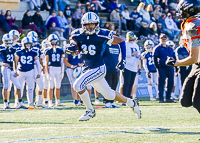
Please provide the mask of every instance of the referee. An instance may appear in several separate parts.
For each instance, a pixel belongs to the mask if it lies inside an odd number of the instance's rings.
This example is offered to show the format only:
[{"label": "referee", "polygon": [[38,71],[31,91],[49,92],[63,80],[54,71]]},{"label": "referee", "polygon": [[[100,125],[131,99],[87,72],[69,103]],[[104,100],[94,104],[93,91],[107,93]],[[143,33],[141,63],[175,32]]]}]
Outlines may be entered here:
[{"label": "referee", "polygon": [[174,52],[172,48],[166,45],[167,39],[168,39],[166,35],[165,34],[161,34],[160,37],[159,42],[160,40],[160,44],[156,46],[153,52],[154,61],[155,65],[158,70],[159,76],[158,81],[159,99],[159,103],[164,103],[164,99],[163,94],[164,94],[165,84],[166,78],[168,78],[168,84],[166,94],[166,102],[170,103],[174,102],[171,98],[170,100],[172,90],[174,85],[174,68],[170,66],[167,66],[165,63],[167,59],[167,57],[174,57],[175,59],[175,55]]}]

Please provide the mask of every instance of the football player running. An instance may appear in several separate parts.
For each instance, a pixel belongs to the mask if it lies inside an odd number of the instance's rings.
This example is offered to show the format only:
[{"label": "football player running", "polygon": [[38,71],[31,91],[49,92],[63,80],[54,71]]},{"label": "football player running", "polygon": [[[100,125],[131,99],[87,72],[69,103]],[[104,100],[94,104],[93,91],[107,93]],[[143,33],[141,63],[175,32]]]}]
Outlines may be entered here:
[{"label": "football player running", "polygon": [[125,103],[134,109],[138,118],[141,118],[141,112],[138,105],[136,101],[126,97],[119,93],[111,89],[105,79],[106,69],[103,59],[103,54],[105,50],[107,44],[111,45],[112,44],[120,44],[121,49],[122,53],[122,58],[118,65],[118,69],[124,69],[126,53],[125,41],[118,37],[114,37],[111,31],[102,29],[99,28],[99,16],[92,12],[87,12],[89,13],[84,14],[81,20],[82,28],[77,29],[72,32],[72,36],[70,38],[70,45],[67,50],[78,54],[82,50],[82,57],[85,68],[85,70],[78,79],[77,78],[73,86],[80,96],[86,107],[86,113],[79,118],[79,121],[84,121],[88,120],[96,115],[95,111],[92,105],[90,100],[88,91],[86,89],[86,85],[92,85],[94,89],[103,95],[106,99],[111,100],[116,100],[120,102]]},{"label": "football player running", "polygon": [[55,92],[56,106],[64,106],[60,101],[60,94],[61,82],[64,76],[64,62],[63,64],[64,53],[63,49],[57,46],[58,40],[59,40],[57,35],[53,34],[51,34],[50,36],[49,34],[48,41],[49,41],[51,45],[51,49],[49,49],[47,50],[45,56],[46,54],[46,66],[45,68],[48,75],[47,76],[48,79],[50,83],[49,92],[49,107],[53,107],[54,105],[52,102],[53,94],[53,90],[55,86]]},{"label": "football player running", "polygon": [[200,20],[199,15],[197,15],[200,11],[200,4],[199,0],[181,0],[178,5],[178,9],[181,17],[184,20],[182,24],[182,28],[183,34],[184,44],[187,48],[188,49],[190,54],[187,58],[180,60],[175,60],[169,56],[166,62],[167,65],[172,66],[185,66],[193,64],[191,72],[185,80],[182,89],[180,100],[181,105],[185,107],[189,107],[193,105],[194,109],[195,107],[200,114],[200,62],[200,47],[199,43],[200,39]]},{"label": "football player running", "polygon": [[26,82],[28,91],[27,92],[27,96],[29,107],[34,108],[33,101],[33,94],[35,77],[34,64],[36,64],[38,74],[36,78],[40,78],[41,74],[41,69],[39,60],[36,52],[32,50],[32,39],[27,37],[24,37],[21,42],[22,46],[21,50],[16,51],[15,58],[15,68],[18,73],[19,71],[19,79],[21,87],[21,98],[23,95],[23,90],[25,82]]},{"label": "football player running", "polygon": [[2,93],[4,101],[4,107],[5,109],[9,109],[10,108],[7,100],[8,98],[7,92],[8,93],[10,93],[10,91],[8,91],[12,84],[13,83],[16,87],[16,89],[19,101],[19,105],[18,108],[25,108],[25,106],[23,106],[21,96],[21,86],[19,82],[19,79],[17,78],[18,74],[17,75],[16,70],[13,70],[14,54],[16,51],[12,46],[13,41],[13,37],[11,35],[7,34],[5,34],[2,39],[3,43],[0,47],[0,55],[1,59],[3,62],[3,67],[2,65],[1,70],[3,78],[3,88]]},{"label": "football player running", "polygon": [[146,75],[148,82],[148,91],[150,96],[150,100],[152,101],[156,101],[157,100],[153,97],[152,88],[153,80],[155,83],[156,94],[158,91],[158,74],[154,63],[153,56],[152,52],[153,52],[154,43],[150,40],[146,40],[144,44],[144,47],[146,51],[143,54],[142,52],[143,65],[145,72],[146,70]]}]

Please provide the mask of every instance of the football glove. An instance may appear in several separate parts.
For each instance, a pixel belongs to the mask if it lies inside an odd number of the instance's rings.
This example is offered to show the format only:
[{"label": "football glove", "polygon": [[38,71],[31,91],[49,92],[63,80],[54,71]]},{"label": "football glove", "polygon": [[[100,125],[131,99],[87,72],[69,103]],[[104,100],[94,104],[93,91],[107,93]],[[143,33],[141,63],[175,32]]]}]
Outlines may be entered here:
[{"label": "football glove", "polygon": [[79,51],[78,46],[72,43],[71,44],[67,44],[66,47],[66,51],[71,53],[75,53]]},{"label": "football glove", "polygon": [[118,70],[119,69],[122,70],[126,67],[125,66],[126,61],[125,60],[121,60],[117,65]]},{"label": "football glove", "polygon": [[167,57],[167,59],[165,63],[166,65],[170,66],[174,66],[174,65],[176,61],[175,59],[171,57]]}]

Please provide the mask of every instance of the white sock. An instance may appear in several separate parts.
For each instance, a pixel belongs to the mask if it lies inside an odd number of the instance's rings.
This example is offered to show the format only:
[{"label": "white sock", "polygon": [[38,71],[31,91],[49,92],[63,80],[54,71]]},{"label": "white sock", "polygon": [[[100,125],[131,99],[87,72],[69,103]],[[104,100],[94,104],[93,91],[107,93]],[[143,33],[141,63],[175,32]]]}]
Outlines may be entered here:
[{"label": "white sock", "polygon": [[38,102],[39,101],[39,97],[40,96],[36,95],[35,100],[35,102]]},{"label": "white sock", "polygon": [[136,98],[136,94],[133,94],[132,97],[132,99],[135,99]]},{"label": "white sock", "polygon": [[148,90],[150,98],[153,98],[152,89],[152,85],[148,85]]},{"label": "white sock", "polygon": [[60,99],[57,99],[56,102],[56,104],[60,103]]},{"label": "white sock", "polygon": [[29,104],[32,103],[33,103],[33,89],[28,89],[28,95],[27,99]]},{"label": "white sock", "polygon": [[4,102],[6,106],[8,106],[8,102]]},{"label": "white sock", "polygon": [[38,95],[38,102],[41,103],[42,101],[42,95]]},{"label": "white sock", "polygon": [[49,100],[49,104],[52,104],[52,100]]},{"label": "white sock", "polygon": [[171,94],[171,97],[174,97],[175,96],[173,91]]},{"label": "white sock", "polygon": [[46,98],[44,98],[44,101],[48,101],[48,99]]},{"label": "white sock", "polygon": [[158,85],[155,84],[156,93],[158,94]]},{"label": "white sock", "polygon": [[9,103],[9,100],[6,101]]},{"label": "white sock", "polygon": [[15,99],[15,104],[18,104],[18,96],[16,96]]},{"label": "white sock", "polygon": [[18,105],[22,106],[23,105],[22,101],[18,103],[20,104]]},{"label": "white sock", "polygon": [[125,103],[131,107],[134,107],[135,105],[132,99],[128,98],[127,97],[127,102]]},{"label": "white sock", "polygon": [[86,110],[91,109],[93,109],[94,110],[90,100],[88,91],[86,89],[85,92],[83,94],[79,94],[79,95],[81,99],[84,103],[86,107]]}]

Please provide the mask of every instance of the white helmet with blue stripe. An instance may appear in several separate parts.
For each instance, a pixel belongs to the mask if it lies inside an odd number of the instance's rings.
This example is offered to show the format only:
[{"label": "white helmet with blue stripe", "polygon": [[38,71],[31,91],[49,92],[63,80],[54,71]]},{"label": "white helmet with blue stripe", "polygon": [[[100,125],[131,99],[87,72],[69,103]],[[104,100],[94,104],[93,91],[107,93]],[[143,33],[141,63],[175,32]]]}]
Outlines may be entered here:
[{"label": "white helmet with blue stripe", "polygon": [[[25,37],[21,40],[22,48],[23,49],[27,48],[25,49],[31,49],[32,45],[32,39],[28,37]],[[31,44],[31,46],[28,46],[24,44]]]},{"label": "white helmet with blue stripe", "polygon": [[29,33],[28,31],[27,37],[35,37],[38,41],[38,34],[34,31],[30,31]]},{"label": "white helmet with blue stripe", "polygon": [[[92,12],[88,12],[84,14],[81,20],[82,28],[84,32],[88,35],[92,35],[93,34],[97,31],[99,30],[99,25],[100,21],[99,17],[96,13]],[[94,24],[96,25],[94,29],[88,30],[86,27],[87,24]]]},{"label": "white helmet with blue stripe", "polygon": [[[55,34],[50,34],[48,38],[48,42],[49,41],[51,45],[56,45],[59,39],[57,35]],[[52,42],[53,40],[55,44],[52,44]]]},{"label": "white helmet with blue stripe", "polygon": [[3,45],[9,47],[11,47],[13,42],[13,38],[10,34],[6,33],[8,34],[4,34],[2,38]]},{"label": "white helmet with blue stripe", "polygon": [[[144,44],[144,47],[146,51],[151,52],[152,52],[154,45],[154,43],[150,40],[146,40]],[[150,45],[152,47],[147,46]]]},{"label": "white helmet with blue stripe", "polygon": [[175,45],[173,41],[170,40],[166,42],[166,45],[170,46],[173,50],[175,46]]},{"label": "white helmet with blue stripe", "polygon": [[44,40],[43,40],[41,44],[42,48],[42,49],[46,49],[50,47],[51,46],[50,42],[46,39]]},{"label": "white helmet with blue stripe", "polygon": [[[9,36],[10,34],[13,38],[14,42],[17,42],[19,40],[20,34],[17,30],[12,30],[9,32]],[[17,36],[16,40],[15,38],[14,35],[15,36]]]}]

